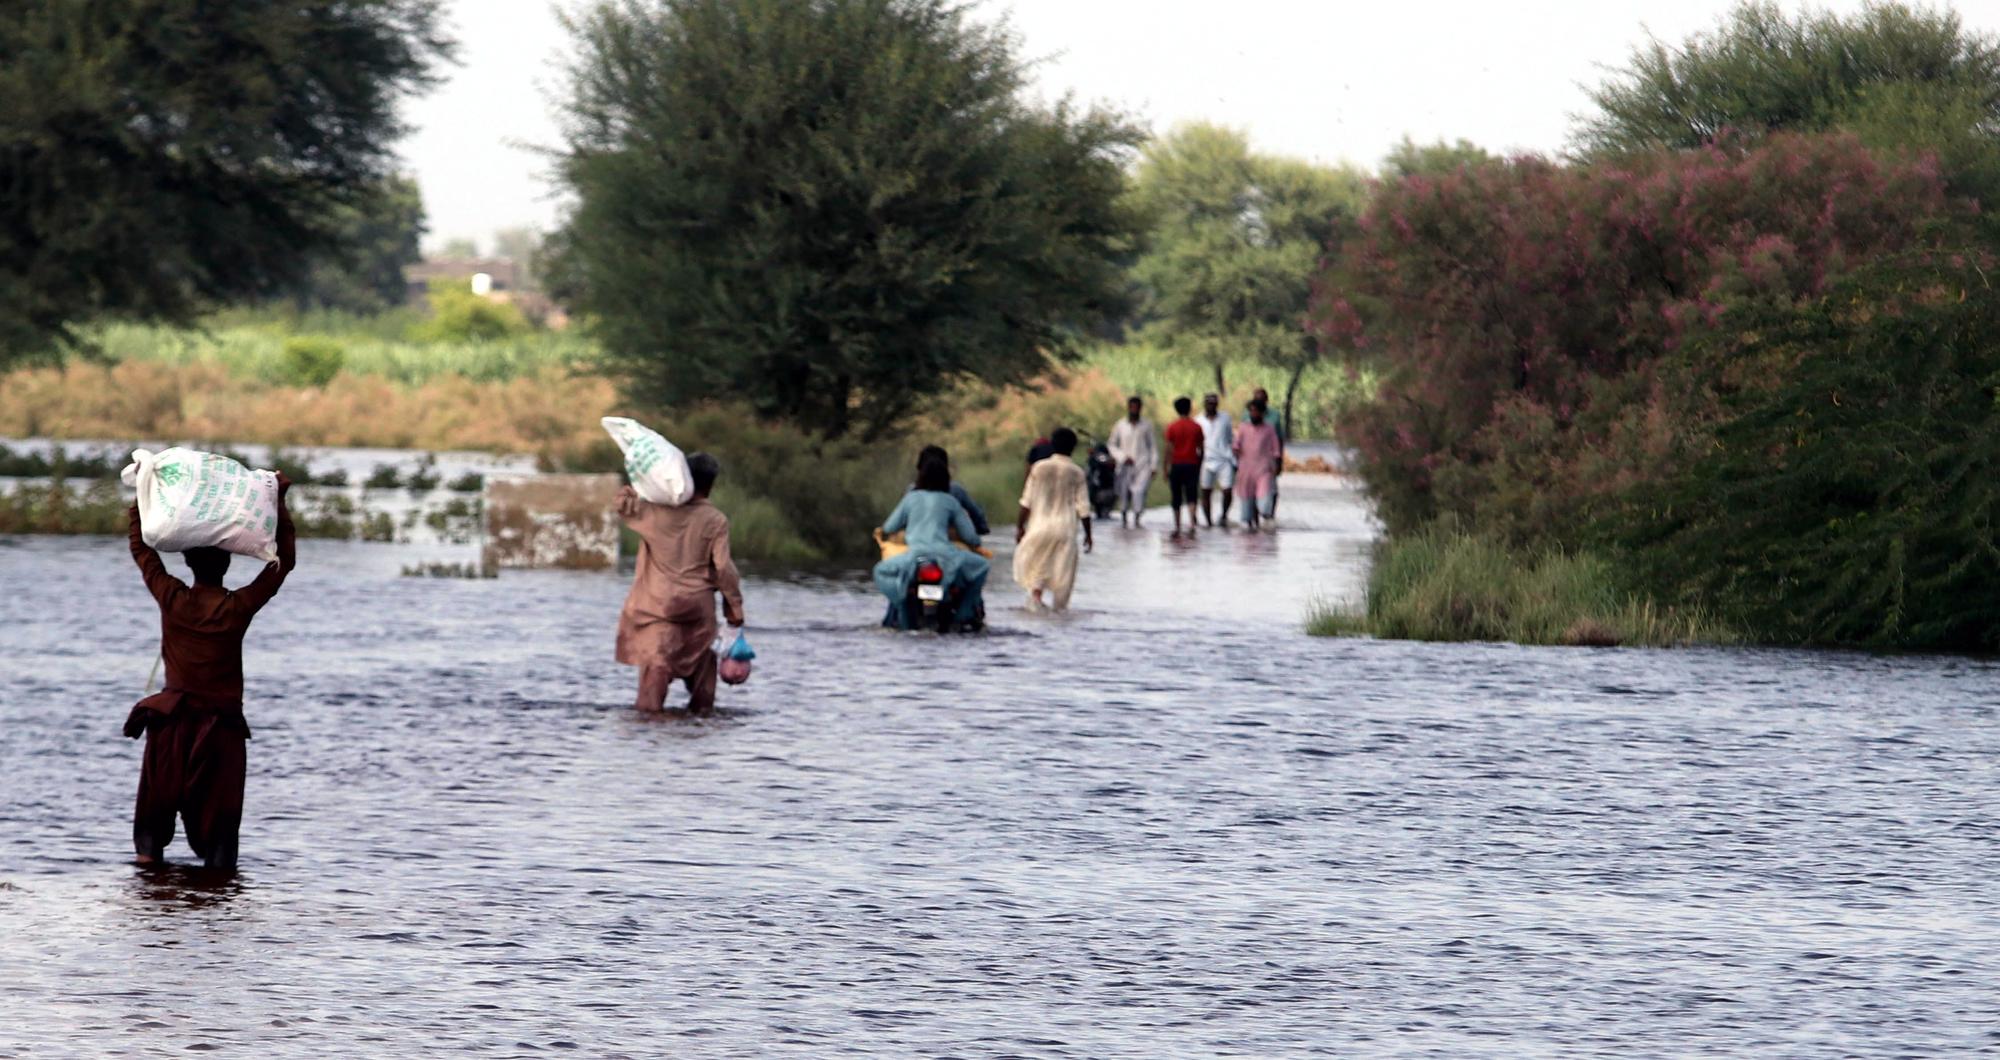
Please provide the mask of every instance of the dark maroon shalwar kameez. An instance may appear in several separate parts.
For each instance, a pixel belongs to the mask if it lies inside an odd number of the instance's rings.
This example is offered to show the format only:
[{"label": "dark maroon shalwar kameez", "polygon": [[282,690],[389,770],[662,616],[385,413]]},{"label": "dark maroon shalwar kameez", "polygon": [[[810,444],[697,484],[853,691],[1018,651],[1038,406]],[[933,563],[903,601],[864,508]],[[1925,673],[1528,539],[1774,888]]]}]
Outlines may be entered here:
[{"label": "dark maroon shalwar kameez", "polygon": [[167,573],[156,551],[144,543],[136,507],[130,515],[130,549],[161,612],[161,650],[165,673],[164,690],[137,703],[124,724],[127,737],[147,736],[134,820],[134,846],[139,857],[157,861],[174,835],[176,814],[185,822],[189,846],[211,869],[235,867],[245,778],[245,743],[250,734],[242,712],[243,681],[242,641],[253,617],[279,589],[295,562],[293,526],[281,503],[277,538],[278,562],[267,565],[252,583],[234,592],[218,586],[188,585]]}]

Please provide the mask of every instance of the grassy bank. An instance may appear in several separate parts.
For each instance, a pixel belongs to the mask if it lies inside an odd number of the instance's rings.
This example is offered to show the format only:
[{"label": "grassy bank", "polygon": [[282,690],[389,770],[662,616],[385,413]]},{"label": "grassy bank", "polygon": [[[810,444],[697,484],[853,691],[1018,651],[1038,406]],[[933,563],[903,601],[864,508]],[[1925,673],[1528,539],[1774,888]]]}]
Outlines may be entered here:
[{"label": "grassy bank", "polygon": [[294,317],[234,312],[214,319],[203,328],[185,330],[133,324],[107,324],[88,333],[92,343],[108,362],[220,368],[234,378],[274,385],[310,385],[309,364],[295,353],[303,345],[331,351],[330,374],[372,378],[416,386],[449,376],[487,383],[568,371],[587,366],[596,353],[592,344],[573,332],[526,331],[514,336],[473,341],[415,341],[409,336],[424,326],[424,317],[404,311],[371,318],[325,313]]},{"label": "grassy bank", "polygon": [[1593,555],[1556,552],[1521,554],[1487,539],[1447,527],[1435,526],[1381,543],[1371,571],[1366,604],[1359,608],[1322,607],[1309,619],[1308,632],[1324,636],[1362,635],[1390,639],[1445,641],[1505,641],[1535,645],[1608,646],[1676,646],[1697,643],[1734,643],[1739,637],[1704,614],[1664,609],[1621,588],[1610,563]]}]

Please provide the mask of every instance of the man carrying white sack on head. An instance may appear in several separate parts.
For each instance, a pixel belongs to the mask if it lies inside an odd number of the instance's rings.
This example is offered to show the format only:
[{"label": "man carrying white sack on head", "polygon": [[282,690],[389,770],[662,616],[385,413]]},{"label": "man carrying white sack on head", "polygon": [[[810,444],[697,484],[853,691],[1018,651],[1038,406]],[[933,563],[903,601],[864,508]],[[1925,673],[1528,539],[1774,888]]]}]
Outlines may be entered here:
[{"label": "man carrying white sack on head", "polygon": [[721,592],[726,619],[733,629],[744,623],[740,578],[730,551],[728,518],[707,499],[720,472],[719,461],[704,452],[685,458],[693,495],[684,503],[669,505],[647,501],[630,485],[619,490],[618,510],[626,525],[640,536],[635,579],[620,617],[616,641],[616,661],[640,668],[636,708],[643,712],[662,712],[671,683],[681,680],[689,691],[689,712],[707,712],[714,704],[719,664],[713,646],[717,634],[716,593]]},{"label": "man carrying white sack on head", "polygon": [[[233,870],[237,865],[249,731],[243,715],[243,640],[253,619],[278,591],[294,565],[294,529],[285,501],[291,483],[281,474],[248,471],[226,458],[184,450],[154,454],[141,450],[124,476],[140,493],[129,513],[129,549],[160,612],[160,651],[166,675],[163,691],[140,700],[128,714],[125,736],[146,739],[134,818],[135,860],[147,865],[160,863],[180,817],[190,846],[210,869]],[[196,540],[225,543],[270,561],[249,584],[233,592],[223,585],[232,552]],[[169,573],[148,538],[182,550],[194,583],[187,585]]]}]

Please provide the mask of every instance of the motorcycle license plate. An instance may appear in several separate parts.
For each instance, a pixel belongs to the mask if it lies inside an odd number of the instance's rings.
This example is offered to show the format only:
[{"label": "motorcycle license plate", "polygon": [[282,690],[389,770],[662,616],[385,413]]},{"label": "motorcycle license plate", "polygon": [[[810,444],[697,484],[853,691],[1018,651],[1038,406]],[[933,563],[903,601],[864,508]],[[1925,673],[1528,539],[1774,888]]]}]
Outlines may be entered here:
[{"label": "motorcycle license plate", "polygon": [[942,602],[945,594],[943,585],[918,585],[917,593],[919,600],[926,602]]}]

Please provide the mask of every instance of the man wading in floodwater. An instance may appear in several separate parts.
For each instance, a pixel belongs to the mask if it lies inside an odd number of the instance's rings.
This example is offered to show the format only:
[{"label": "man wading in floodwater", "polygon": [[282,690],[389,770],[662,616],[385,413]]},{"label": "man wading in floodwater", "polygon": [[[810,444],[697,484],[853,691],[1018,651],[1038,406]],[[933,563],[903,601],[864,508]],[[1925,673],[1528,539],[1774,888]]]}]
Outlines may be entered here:
[{"label": "man wading in floodwater", "polygon": [[635,580],[620,616],[616,640],[616,661],[640,668],[636,708],[643,712],[661,712],[673,680],[682,680],[690,693],[688,710],[699,713],[713,708],[717,679],[715,593],[722,593],[726,618],[733,629],[744,623],[740,577],[731,557],[728,518],[707,500],[721,469],[718,460],[704,452],[687,457],[694,495],[687,503],[672,507],[645,502],[629,485],[618,491],[618,512],[640,539]]},{"label": "man wading in floodwater", "polygon": [[1117,487],[1121,509],[1121,525],[1139,526],[1143,517],[1147,493],[1158,462],[1158,446],[1153,425],[1142,416],[1143,404],[1141,397],[1133,396],[1127,401],[1127,414],[1114,425],[1108,440],[1109,451],[1117,464]]},{"label": "man wading in floodwater", "polygon": [[141,864],[158,864],[174,834],[176,814],[184,821],[188,844],[210,869],[235,869],[245,780],[247,727],[242,711],[243,684],[242,641],[253,618],[278,590],[295,564],[295,530],[285,503],[291,482],[278,475],[276,558],[246,587],[232,592],[223,586],[231,554],[213,547],[191,548],[182,554],[195,580],[191,587],[167,573],[157,552],[143,541],[138,506],[129,509],[129,548],[161,613],[161,653],[166,677],[163,690],[136,703],[123,729],[127,737],[147,736],[134,818],[135,859]]},{"label": "man wading in floodwater", "polygon": [[1033,465],[1025,484],[1018,515],[1013,571],[1016,583],[1029,593],[1029,611],[1066,610],[1073,590],[1079,560],[1076,532],[1081,522],[1084,552],[1092,548],[1091,512],[1083,470],[1071,459],[1077,443],[1075,432],[1061,427],[1052,434],[1053,455]]},{"label": "man wading in floodwater", "polygon": [[1269,392],[1260,386],[1253,393],[1252,400],[1264,406],[1265,412],[1264,420],[1271,425],[1278,447],[1278,456],[1269,485],[1269,498],[1264,513],[1266,521],[1275,520],[1278,497],[1278,481],[1284,471],[1284,458],[1287,442],[1286,425],[1280,412],[1271,406]]}]

